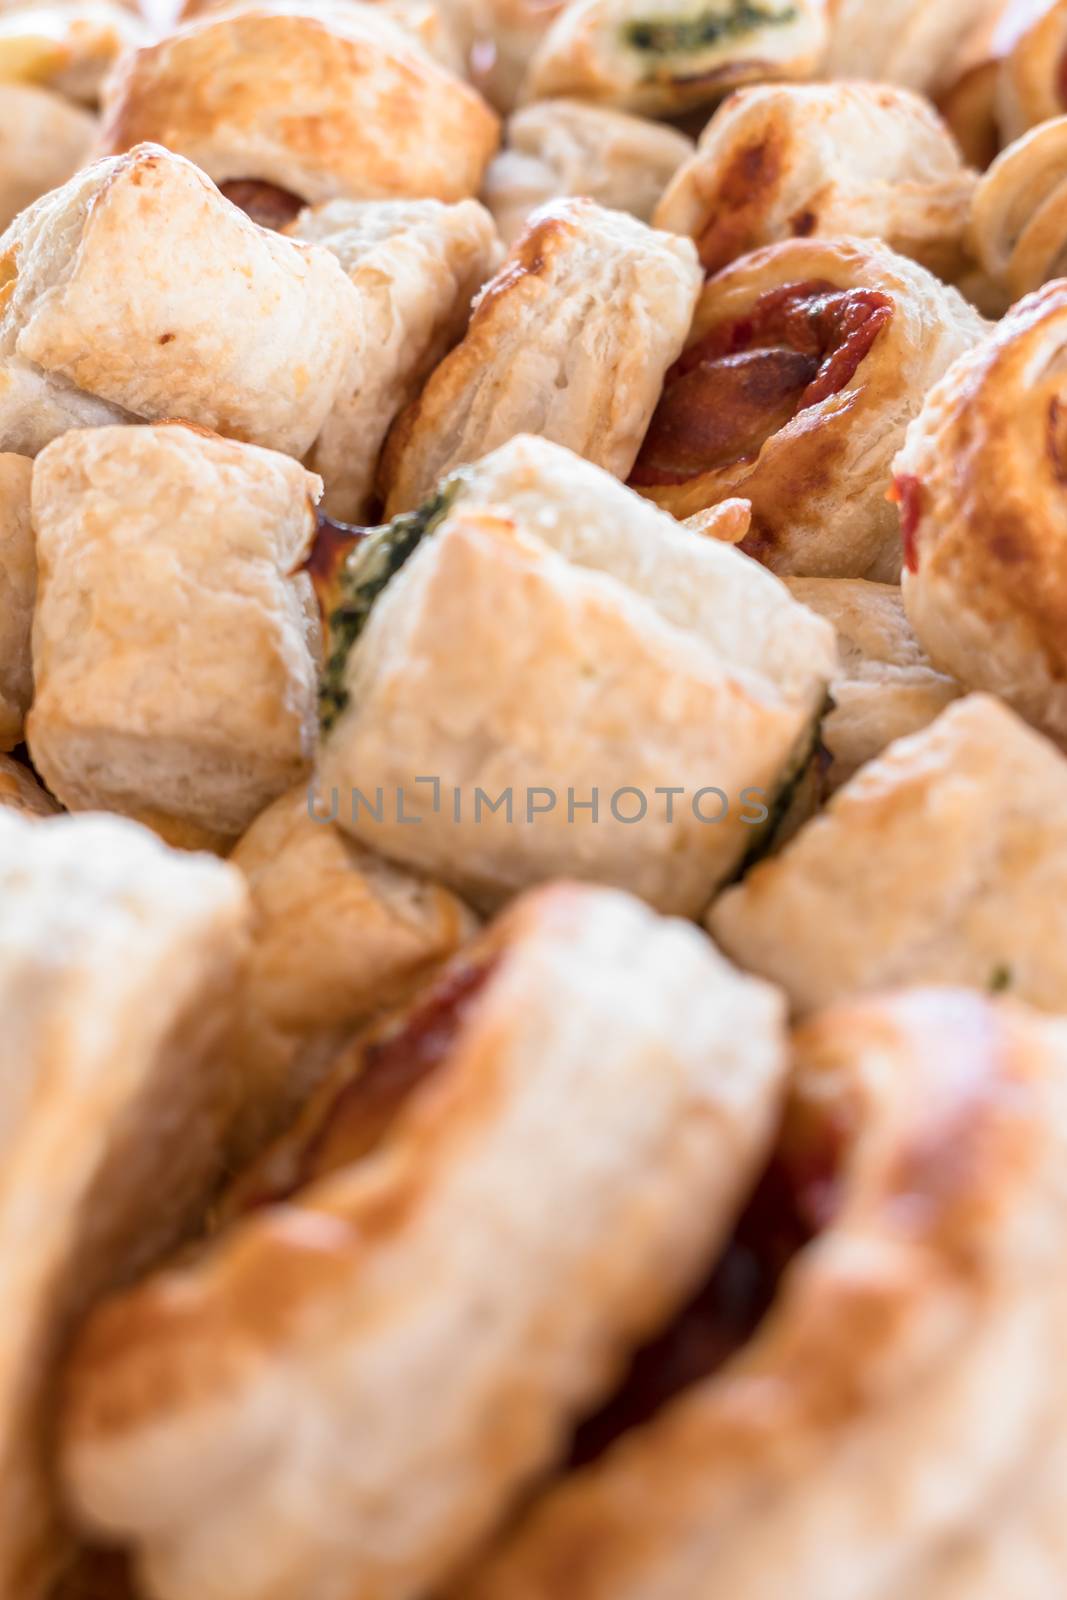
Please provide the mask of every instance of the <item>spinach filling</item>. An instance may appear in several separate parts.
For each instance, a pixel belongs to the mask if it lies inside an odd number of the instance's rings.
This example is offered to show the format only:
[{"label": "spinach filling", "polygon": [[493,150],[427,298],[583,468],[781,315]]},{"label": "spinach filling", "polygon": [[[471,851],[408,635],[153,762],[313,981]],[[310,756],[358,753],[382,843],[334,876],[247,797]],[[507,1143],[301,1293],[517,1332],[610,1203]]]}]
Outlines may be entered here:
[{"label": "spinach filling", "polygon": [[462,482],[458,477],[448,481],[432,498],[414,511],[397,516],[390,524],[374,529],[356,543],[342,563],[334,579],[330,606],[324,609],[327,634],[326,660],[319,691],[319,714],[322,733],[327,735],[348,705],[350,696],[344,681],[348,659],[365,626],[377,599],[426,536],[433,532],[446,517]]},{"label": "spinach filling", "polygon": [[690,17],[638,20],[628,23],[623,30],[623,40],[629,47],[652,54],[672,56],[698,53],[739,37],[762,26],[787,24],[796,20],[798,14],[795,5],[776,12],[748,0],[740,0],[726,14],[708,9]]},{"label": "spinach filling", "polygon": [[760,826],[739,867],[730,882],[739,883],[755,865],[781,848],[804,821],[816,811],[823,797],[825,776],[829,763],[829,755],[822,741],[822,725],[836,705],[828,691],[822,704],[782,775],[779,785],[769,805],[769,816]]}]

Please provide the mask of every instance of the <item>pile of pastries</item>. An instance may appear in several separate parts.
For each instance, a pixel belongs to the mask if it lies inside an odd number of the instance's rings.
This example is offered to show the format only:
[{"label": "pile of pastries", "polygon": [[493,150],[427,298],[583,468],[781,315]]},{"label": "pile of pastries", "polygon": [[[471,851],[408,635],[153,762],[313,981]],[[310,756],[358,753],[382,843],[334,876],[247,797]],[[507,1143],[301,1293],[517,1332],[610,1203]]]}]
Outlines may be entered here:
[{"label": "pile of pastries", "polygon": [[1067,87],[1067,0],[187,0],[182,17],[144,16],[122,0],[0,0],[0,1600],[1063,1600],[1067,1592]]}]

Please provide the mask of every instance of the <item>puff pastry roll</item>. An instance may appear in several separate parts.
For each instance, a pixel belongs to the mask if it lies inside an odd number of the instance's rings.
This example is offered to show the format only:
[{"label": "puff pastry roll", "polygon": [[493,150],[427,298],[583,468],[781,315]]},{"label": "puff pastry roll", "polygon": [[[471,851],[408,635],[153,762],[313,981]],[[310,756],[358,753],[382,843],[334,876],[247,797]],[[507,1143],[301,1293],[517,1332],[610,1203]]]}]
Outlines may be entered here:
[{"label": "puff pastry roll", "polygon": [[20,762],[0,753],[0,808],[9,808],[31,817],[45,817],[54,815],[61,809],[41,786],[32,771]]},{"label": "puff pastry roll", "polygon": [[962,50],[972,29],[992,12],[996,0],[830,0],[829,43],[822,64],[822,75],[832,78],[881,80],[926,92],[936,89]]},{"label": "puff pastry roll", "polygon": [[450,202],[475,194],[498,141],[498,118],[471,87],[439,66],[378,6],[357,3],[295,10],[266,1],[255,8],[206,16],[127,57],[109,85],[102,134],[102,151],[117,154],[147,139],[185,155],[263,220],[288,222],[304,204],[337,198],[433,197]]},{"label": "puff pastry roll", "polygon": [[674,175],[654,213],[655,226],[693,237],[706,270],[713,273],[751,249],[794,237],[847,235],[876,237],[948,278],[964,266],[962,239],[975,182],[942,120],[923,98],[906,90],[882,84],[766,85],[739,91],[713,117],[702,134],[696,154]]},{"label": "puff pastry roll", "polygon": [[1067,116],[1062,116],[1031,129],[1002,153],[980,180],[973,198],[969,228],[971,248],[984,270],[1010,303],[1067,271]]},{"label": "puff pastry roll", "polygon": [[772,78],[806,78],[817,67],[827,38],[823,0],[648,0],[571,0],[563,9],[532,58],[524,92],[527,100],[567,95],[649,115],[667,115],[710,103],[740,84]]},{"label": "puff pastry roll", "polygon": [[1004,143],[1012,142],[1032,127],[1067,112],[1067,4],[1062,0],[1030,0],[1026,5],[1017,0],[1014,11],[1008,13],[1019,19],[1014,30],[1017,34],[1000,65],[997,88],[997,112]]},{"label": "puff pastry roll", "polygon": [[301,457],[314,441],[328,414],[350,357],[358,324],[358,302],[351,286],[331,252],[285,239],[253,226],[191,163],[158,147],[143,144],[127,155],[100,160],[25,211],[0,239],[0,445],[32,455],[65,429],[136,418],[154,421],[173,416]]},{"label": "puff pastry roll", "polygon": [[664,375],[682,348],[699,291],[701,277],[692,242],[653,231],[634,219],[582,199],[567,199],[535,211],[501,268],[479,296],[465,338],[436,369],[417,401],[402,414],[390,436],[382,462],[382,486],[389,518],[420,505],[444,475],[525,431],[561,443],[620,478],[629,472],[657,401]]},{"label": "puff pastry roll", "polygon": [[39,572],[33,631],[34,704],[27,722],[27,743],[44,780],[69,809],[103,808],[133,815],[176,843],[217,845],[234,839],[266,805],[305,775],[313,749],[318,630],[309,578],[292,575],[313,539],[318,481],[287,457],[216,438],[180,425],[73,431],[51,445],[34,464],[33,505]]},{"label": "puff pastry roll", "polygon": [[50,1459],[56,1409],[55,1368],[76,1321],[101,1293],[150,1265],[195,1221],[218,1172],[220,1137],[230,1110],[230,1093],[219,1057],[244,959],[247,904],[239,873],[215,860],[174,854],[132,822],[100,817],[30,822],[0,804],[0,1286],[5,1310],[0,1355],[0,1455],[4,1513],[0,1521],[0,1592],[19,1600],[42,1600],[64,1552]]},{"label": "puff pastry roll", "polygon": [[762,863],[714,904],[708,923],[723,948],[742,965],[782,984],[798,1011],[894,984],[923,981],[958,983],[1011,994],[1051,1011],[1067,1010],[1067,763],[1056,749],[992,697],[974,695],[950,705],[930,727],[897,743],[858,773],[776,858]]},{"label": "puff pastry roll", "polygon": [[558,197],[585,195],[608,208],[627,212],[647,223],[668,180],[693,152],[693,141],[675,129],[604,107],[561,98],[529,105],[516,112],[506,123],[506,148],[490,163],[482,193],[506,245],[518,238],[529,215],[540,206]]},{"label": "puff pastry roll", "polygon": [[32,462],[26,457],[0,452],[0,751],[11,749],[21,741],[25,715],[33,695],[31,632],[36,585],[36,559],[30,509]]},{"label": "puff pastry roll", "polygon": [[594,880],[632,890],[662,910],[694,915],[761,839],[809,761],[835,660],[832,629],[738,551],[675,524],[598,469],[542,439],[516,439],[449,484],[434,501],[359,544],[326,591],[329,639],[322,697],[319,787],[338,823],[372,848],[441,879],[473,902],[493,906],[523,888],[560,875]]},{"label": "puff pastry roll", "polygon": [[670,1333],[639,1359],[610,1412],[578,1437],[580,1467],[544,1494],[481,1569],[451,1592],[465,1600],[609,1600],[828,1600],[996,1600],[1011,1595],[1054,1600],[1064,1569],[1064,1384],[1060,1355],[1067,1317],[1060,1265],[1067,1237],[1063,1187],[1066,1044],[1065,1025],[964,992],[931,988],[828,1010],[796,1033],[789,1101],[775,1163],[717,1272]]},{"label": "puff pastry roll", "polygon": [[388,429],[402,408],[415,398],[422,382],[467,328],[472,298],[498,264],[500,247],[491,218],[482,206],[470,199],[450,206],[434,201],[333,202],[302,212],[286,231],[294,237],[324,245],[336,255],[359,296],[359,333],[333,407],[307,461],[326,481],[324,507],[331,517],[358,524],[371,518],[375,472]]},{"label": "puff pastry roll", "polygon": [[229,857],[249,881],[254,917],[249,977],[233,1044],[233,1057],[242,1078],[243,1121],[235,1142],[246,1149],[258,1145],[293,1119],[344,1042],[376,1011],[391,1005],[474,932],[477,920],[453,894],[388,862],[359,845],[334,824],[312,788],[301,786],[282,797],[258,817]]},{"label": "puff pastry roll", "polygon": [[66,182],[87,158],[96,132],[96,121],[88,112],[51,92],[32,85],[0,82],[0,228],[6,229],[17,214],[42,195]]},{"label": "puff pastry roll", "polygon": [[935,663],[971,687],[996,692],[1060,744],[1067,746],[1067,590],[1064,575],[1067,541],[1063,499],[1067,476],[1067,414],[1063,394],[1063,357],[1067,342],[1067,282],[1055,281],[1014,308],[983,345],[959,361],[931,393],[893,465],[907,555],[903,594],[910,621]]},{"label": "puff pastry roll", "polygon": [[836,789],[860,767],[878,755],[894,740],[923,729],[963,690],[954,679],[933,667],[906,619],[900,587],[857,579],[792,578],[785,580],[792,595],[835,626],[841,665],[829,688],[832,708],[822,722],[821,741],[832,759],[824,778],[828,789]]},{"label": "puff pastry roll", "polygon": [[0,6],[0,83],[39,85],[89,107],[97,104],[104,82],[120,55],[148,38],[148,27],[135,8],[112,0],[27,0],[23,3]]},{"label": "puff pastry roll", "polygon": [[892,459],[927,392],[957,356],[982,339],[988,326],[956,291],[876,240],[795,239],[748,254],[707,282],[702,293],[685,350],[668,377],[630,480],[633,486],[681,519],[734,495],[751,500],[754,524],[742,548],[781,574],[897,580],[901,559],[897,519],[886,499]]},{"label": "puff pastry roll", "polygon": [[402,1014],[376,1031],[342,1066],[297,1129],[242,1184],[251,1211],[197,1263],[114,1301],[90,1326],[73,1358],[63,1454],[67,1491],[84,1524],[136,1545],[149,1591],[161,1600],[267,1600],[282,1593],[323,1600],[342,1594],[406,1600],[429,1593],[563,1448],[574,1417],[600,1397],[628,1355],[684,1298],[731,1220],[769,1142],[786,1060],[779,996],[735,973],[693,927],[659,919],[628,896],[566,885],[521,900]]}]

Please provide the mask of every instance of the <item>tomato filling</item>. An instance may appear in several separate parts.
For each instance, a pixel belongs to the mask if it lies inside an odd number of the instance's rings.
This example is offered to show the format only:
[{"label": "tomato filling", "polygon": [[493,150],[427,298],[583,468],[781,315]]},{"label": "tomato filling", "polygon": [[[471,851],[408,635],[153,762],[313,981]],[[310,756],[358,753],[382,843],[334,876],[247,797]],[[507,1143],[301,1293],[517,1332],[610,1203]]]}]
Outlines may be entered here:
[{"label": "tomato filling", "polygon": [[493,961],[459,963],[448,971],[398,1024],[375,1037],[351,1058],[352,1071],[343,1073],[321,1100],[311,1121],[269,1151],[240,1198],[238,1211],[286,1200],[301,1189],[365,1158],[383,1143],[409,1096],[445,1065],[473,1003],[492,971]]},{"label": "tomato filling", "polygon": [[895,479],[888,498],[899,507],[902,546],[905,567],[912,574],[917,573],[919,568],[917,534],[922,512],[922,486],[918,478],[911,475],[901,475]]},{"label": "tomato filling", "polygon": [[233,180],[219,185],[221,193],[260,226],[277,231],[293,221],[306,204],[300,197],[277,185],[257,180]]},{"label": "tomato filling", "polygon": [[625,1433],[645,1423],[688,1388],[711,1377],[748,1343],[773,1305],[785,1272],[795,1257],[831,1223],[838,1209],[846,1132],[821,1115],[817,1122],[793,1114],[788,1120],[776,1153],[709,1279],[662,1336],[638,1353],[621,1387],[607,1405],[581,1425],[572,1444],[571,1465],[580,1466],[597,1459]]},{"label": "tomato filling", "polygon": [[767,440],[800,413],[839,393],[849,384],[894,312],[891,297],[874,290],[840,290],[821,280],[783,286],[760,295],[747,317],[719,323],[686,351],[670,371],[631,478],[636,486],[679,484],[697,476],[756,459]]}]

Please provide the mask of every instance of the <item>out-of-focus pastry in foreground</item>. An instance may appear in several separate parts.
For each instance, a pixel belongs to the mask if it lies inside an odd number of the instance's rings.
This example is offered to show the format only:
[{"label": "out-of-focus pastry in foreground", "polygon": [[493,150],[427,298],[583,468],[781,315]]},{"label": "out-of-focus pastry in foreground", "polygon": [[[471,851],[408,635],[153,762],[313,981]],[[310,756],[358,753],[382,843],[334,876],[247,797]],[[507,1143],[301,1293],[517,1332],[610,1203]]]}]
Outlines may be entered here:
[{"label": "out-of-focus pastry in foreground", "polygon": [[886,497],[893,455],[929,390],[957,356],[983,339],[988,326],[955,290],[878,240],[793,239],[744,256],[705,283],[683,354],[671,369],[629,482],[680,519],[735,495],[751,500],[754,521],[741,548],[781,574],[897,580],[901,563],[898,520]]},{"label": "out-of-focus pastry in foreground", "polygon": [[67,429],[110,423],[175,417],[300,457],[310,448],[328,415],[356,339],[359,301],[336,259],[326,249],[297,243],[254,226],[192,163],[157,146],[141,145],[128,154],[96,162],[21,214],[0,240],[0,447],[33,455]]},{"label": "out-of-focus pastry in foreground", "polygon": [[776,858],[762,863],[716,902],[707,921],[720,945],[741,965],[783,985],[798,1012],[898,983],[944,982],[1007,993],[1055,1013],[1067,1009],[1067,763],[1058,750],[992,697],[974,695],[951,704],[926,730],[899,741],[858,773]]},{"label": "out-of-focus pastry in foreground", "polygon": [[1067,748],[1067,402],[1062,388],[1067,338],[1067,282],[1060,280],[1020,302],[982,345],[956,363],[930,394],[893,465],[907,555],[903,584],[908,617],[934,662],[968,686],[993,692]]},{"label": "out-of-focus pastry in foreground", "polygon": [[358,1026],[397,1001],[474,932],[477,920],[452,893],[385,860],[359,844],[332,822],[312,786],[301,786],[280,798],[259,816],[229,856],[248,881],[253,909],[253,937],[248,979],[231,1045],[231,1063],[241,1080],[241,1122],[232,1142],[239,1151],[252,1151],[291,1122]]},{"label": "out-of-focus pastry in foreground", "polygon": [[556,99],[530,104],[515,112],[506,123],[504,148],[488,166],[482,196],[494,217],[502,239],[508,246],[519,236],[531,212],[559,197],[586,196],[607,208],[624,211],[647,223],[669,179],[693,151],[692,141],[672,127],[578,100]]},{"label": "out-of-focus pastry in foreground", "polygon": [[974,194],[969,225],[970,246],[982,268],[1004,296],[1004,309],[1017,299],[1067,271],[1067,115],[1037,126],[1003,151],[981,179]]},{"label": "out-of-focus pastry in foreground", "polygon": [[309,578],[293,574],[313,540],[318,481],[291,459],[175,424],[72,431],[49,446],[34,465],[33,510],[39,569],[33,636],[35,696],[26,735],[34,762],[53,791],[70,809],[106,808],[134,816],[177,844],[219,847],[234,840],[263,807],[309,772],[314,743],[318,622]]},{"label": "out-of-focus pastry in foreground", "polygon": [[702,279],[692,243],[658,231],[584,198],[557,201],[535,212],[498,271],[478,297],[465,338],[434,371],[418,399],[402,414],[389,437],[382,463],[381,484],[388,517],[417,508],[447,473],[480,457],[520,433],[537,434],[559,443],[623,479],[629,472],[654,409],[664,374],[682,349]]},{"label": "out-of-focus pastry in foreground", "polygon": [[693,237],[706,271],[714,273],[751,249],[795,237],[846,235],[877,238],[947,279],[964,266],[962,239],[975,181],[941,119],[920,95],[882,83],[799,85],[765,85],[736,92],[706,125],[695,154],[672,178],[652,216],[655,226]]},{"label": "out-of-focus pastry in foreground", "polygon": [[699,3],[670,0],[569,0],[533,55],[524,87],[525,99],[570,96],[652,116],[666,116],[712,103],[740,84],[772,78],[807,78],[818,66],[827,37],[823,0],[703,0]]},{"label": "out-of-focus pastry in foreground", "polygon": [[[492,908],[523,888],[563,875],[602,882],[636,892],[660,910],[695,916],[746,856],[760,848],[812,757],[836,656],[832,627],[791,599],[783,584],[727,544],[684,528],[593,466],[543,439],[517,438],[444,484],[427,505],[358,543],[322,595],[328,627],[318,788],[339,824],[370,847],[444,881],[474,903]],[[721,514],[732,527],[740,508],[733,502]]]},{"label": "out-of-focus pastry in foreground", "polygon": [[0,452],[0,752],[14,748],[22,739],[25,715],[33,696],[31,634],[36,588],[36,558],[31,516],[31,483],[33,462],[24,456]]},{"label": "out-of-focus pastry in foreground", "polygon": [[0,1526],[0,1590],[21,1600],[43,1600],[65,1554],[51,1461],[56,1422],[55,1369],[77,1320],[100,1294],[148,1267],[195,1222],[220,1171],[221,1148],[233,1101],[220,1053],[233,1012],[245,950],[247,901],[239,873],[215,860],[174,854],[130,821],[99,817],[27,821],[0,805],[0,1278],[5,1309],[0,1347],[0,1452],[4,1505]]},{"label": "out-of-focus pastry in foreground", "polygon": [[819,1015],[797,1032],[789,1101],[774,1163],[715,1275],[670,1331],[640,1357],[612,1406],[578,1435],[575,1470],[551,1483],[471,1574],[449,1589],[454,1600],[691,1600],[826,1600],[829,1595],[871,1600],[996,1600],[1011,1595],[1056,1600],[1066,1563],[1067,1396],[1060,1355],[1067,1328],[1067,1303],[1060,1266],[1067,1240],[1064,1187],[1067,1025],[963,991],[927,989],[846,1004]]},{"label": "out-of-focus pastry in foreground", "polygon": [[96,120],[85,110],[54,93],[31,84],[0,82],[0,229],[6,229],[17,214],[42,195],[66,182],[87,159],[96,134]]},{"label": "out-of-focus pastry in foreground", "polygon": [[466,330],[473,296],[499,263],[500,248],[490,215],[473,199],[449,205],[429,199],[373,202],[334,201],[302,212],[286,230],[289,236],[325,246],[336,256],[358,295],[359,324],[347,372],[306,464],[325,479],[324,509],[331,517],[351,523],[365,523],[373,514],[374,479],[383,442],[398,413],[417,396],[420,385]]},{"label": "out-of-focus pastry in foreground", "polygon": [[193,161],[258,221],[279,227],[304,205],[339,198],[435,198],[451,202],[475,194],[498,141],[498,118],[470,86],[438,65],[377,5],[358,2],[302,7],[264,0],[253,8],[212,13],[127,56],[109,84],[103,116],[100,153],[117,154],[145,141],[161,144]]},{"label": "out-of-focus pastry in foreground", "polygon": [[227,1600],[332,1600],[342,1592],[403,1600],[433,1592],[566,1447],[576,1420],[605,1396],[633,1351],[683,1303],[728,1232],[772,1139],[786,1059],[780,996],[734,972],[699,932],[611,891],[561,885],[521,899],[406,1009],[346,1057],[298,1126],[240,1184],[240,1214],[199,1259],[114,1300],[90,1323],[73,1356],[64,1411],[63,1476],[72,1505],[87,1528],[134,1544],[148,1591],[159,1600],[205,1600],[224,1572]]},{"label": "out-of-focus pastry in foreground", "polygon": [[832,708],[822,722],[820,739],[832,759],[824,779],[827,790],[836,790],[861,767],[897,739],[925,728],[963,689],[953,678],[937,670],[924,652],[906,618],[900,586],[855,579],[788,578],[785,583],[794,597],[830,622],[836,630],[840,665],[830,685]]}]

